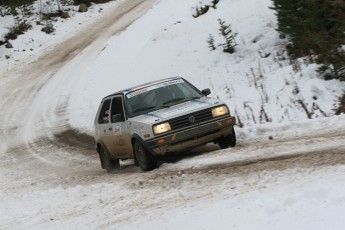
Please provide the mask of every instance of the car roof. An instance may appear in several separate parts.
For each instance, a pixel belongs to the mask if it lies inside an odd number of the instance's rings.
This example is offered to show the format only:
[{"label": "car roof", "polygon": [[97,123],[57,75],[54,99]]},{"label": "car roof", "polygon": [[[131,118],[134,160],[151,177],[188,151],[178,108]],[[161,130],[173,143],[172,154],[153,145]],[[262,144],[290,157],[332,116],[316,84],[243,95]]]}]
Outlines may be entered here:
[{"label": "car roof", "polygon": [[171,78],[166,78],[149,82],[147,83],[142,84],[126,89],[116,92],[107,96],[102,99],[103,101],[106,98],[121,94],[123,95],[128,93],[131,92],[135,91],[139,89],[144,88],[148,86],[157,84],[163,82],[171,80],[181,79],[183,77],[169,77]]}]

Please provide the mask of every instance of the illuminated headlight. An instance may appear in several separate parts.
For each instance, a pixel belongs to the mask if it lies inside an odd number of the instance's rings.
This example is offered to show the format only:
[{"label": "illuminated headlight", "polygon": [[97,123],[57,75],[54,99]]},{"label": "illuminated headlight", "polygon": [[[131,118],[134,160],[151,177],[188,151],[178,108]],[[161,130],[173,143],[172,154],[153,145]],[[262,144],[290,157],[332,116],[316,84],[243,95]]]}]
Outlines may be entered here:
[{"label": "illuminated headlight", "polygon": [[212,116],[215,117],[221,116],[229,113],[229,111],[227,107],[228,106],[222,105],[224,106],[220,106],[212,109]]},{"label": "illuminated headlight", "polygon": [[171,127],[169,123],[170,122],[166,122],[161,124],[155,125],[153,127],[153,131],[155,135],[167,132],[171,130]]}]

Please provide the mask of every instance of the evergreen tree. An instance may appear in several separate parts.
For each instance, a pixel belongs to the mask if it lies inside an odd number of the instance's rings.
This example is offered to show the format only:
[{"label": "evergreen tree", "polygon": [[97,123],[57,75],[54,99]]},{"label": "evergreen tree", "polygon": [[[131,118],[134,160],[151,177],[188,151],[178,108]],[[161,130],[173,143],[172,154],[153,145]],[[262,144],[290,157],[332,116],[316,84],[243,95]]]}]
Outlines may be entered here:
[{"label": "evergreen tree", "polygon": [[292,42],[293,46],[289,46],[290,49],[289,52],[292,57],[299,57],[301,50],[297,47],[300,45],[299,39],[303,31],[303,22],[305,18],[303,11],[303,2],[300,0],[290,0],[288,1],[284,0],[273,0],[274,7],[272,8],[277,11],[277,16],[278,26],[277,30],[287,36],[290,41]]},{"label": "evergreen tree", "polygon": [[233,33],[230,24],[226,24],[224,20],[218,19],[220,25],[219,32],[224,38],[225,42],[222,44],[223,50],[224,52],[233,53],[235,52],[235,46],[237,45],[235,41],[235,37],[237,36],[237,33]]},{"label": "evergreen tree", "polygon": [[274,8],[277,12],[278,28],[279,32],[286,34],[291,43],[288,47],[289,54],[292,58],[296,58],[309,55],[316,58],[316,62],[323,65],[320,71],[323,72],[331,73],[330,78],[337,78],[345,81],[345,50],[341,48],[345,43],[345,1],[341,0],[292,0],[288,1],[282,0],[273,0]]},{"label": "evergreen tree", "polygon": [[0,0],[0,7],[1,5],[6,6],[11,6],[9,7],[15,6],[19,6],[27,4],[30,4],[34,2],[36,0]]},{"label": "evergreen tree", "polygon": [[210,34],[209,33],[209,37],[207,41],[209,47],[211,51],[216,49],[214,38],[214,36]]}]

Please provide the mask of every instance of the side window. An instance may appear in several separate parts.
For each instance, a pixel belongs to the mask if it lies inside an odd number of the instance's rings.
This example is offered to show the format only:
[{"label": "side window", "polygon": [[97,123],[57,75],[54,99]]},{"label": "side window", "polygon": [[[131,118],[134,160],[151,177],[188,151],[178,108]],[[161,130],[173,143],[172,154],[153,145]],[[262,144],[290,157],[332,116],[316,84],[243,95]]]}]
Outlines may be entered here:
[{"label": "side window", "polygon": [[116,97],[112,99],[111,112],[111,122],[113,123],[123,121],[125,120],[123,108],[122,97]]},{"label": "side window", "polygon": [[109,123],[110,111],[110,105],[111,99],[109,99],[105,101],[104,102],[102,106],[101,110],[99,114],[98,121],[99,124],[102,124]]}]

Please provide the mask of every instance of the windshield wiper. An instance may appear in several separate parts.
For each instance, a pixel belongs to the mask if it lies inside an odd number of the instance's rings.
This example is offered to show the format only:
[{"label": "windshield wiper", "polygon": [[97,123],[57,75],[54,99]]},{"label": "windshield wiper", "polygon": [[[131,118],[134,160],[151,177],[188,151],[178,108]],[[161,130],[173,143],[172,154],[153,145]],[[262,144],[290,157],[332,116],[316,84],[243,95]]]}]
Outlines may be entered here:
[{"label": "windshield wiper", "polygon": [[134,113],[141,112],[142,111],[149,110],[155,108],[155,106],[145,106],[147,107],[142,107],[137,109],[132,112]]},{"label": "windshield wiper", "polygon": [[163,103],[163,105],[170,104],[174,102],[176,102],[181,101],[187,99],[185,98],[174,98],[176,99],[172,99],[167,101]]},{"label": "windshield wiper", "polygon": [[161,106],[156,107],[160,109],[165,108],[170,108],[170,106],[168,105],[159,105]]}]

